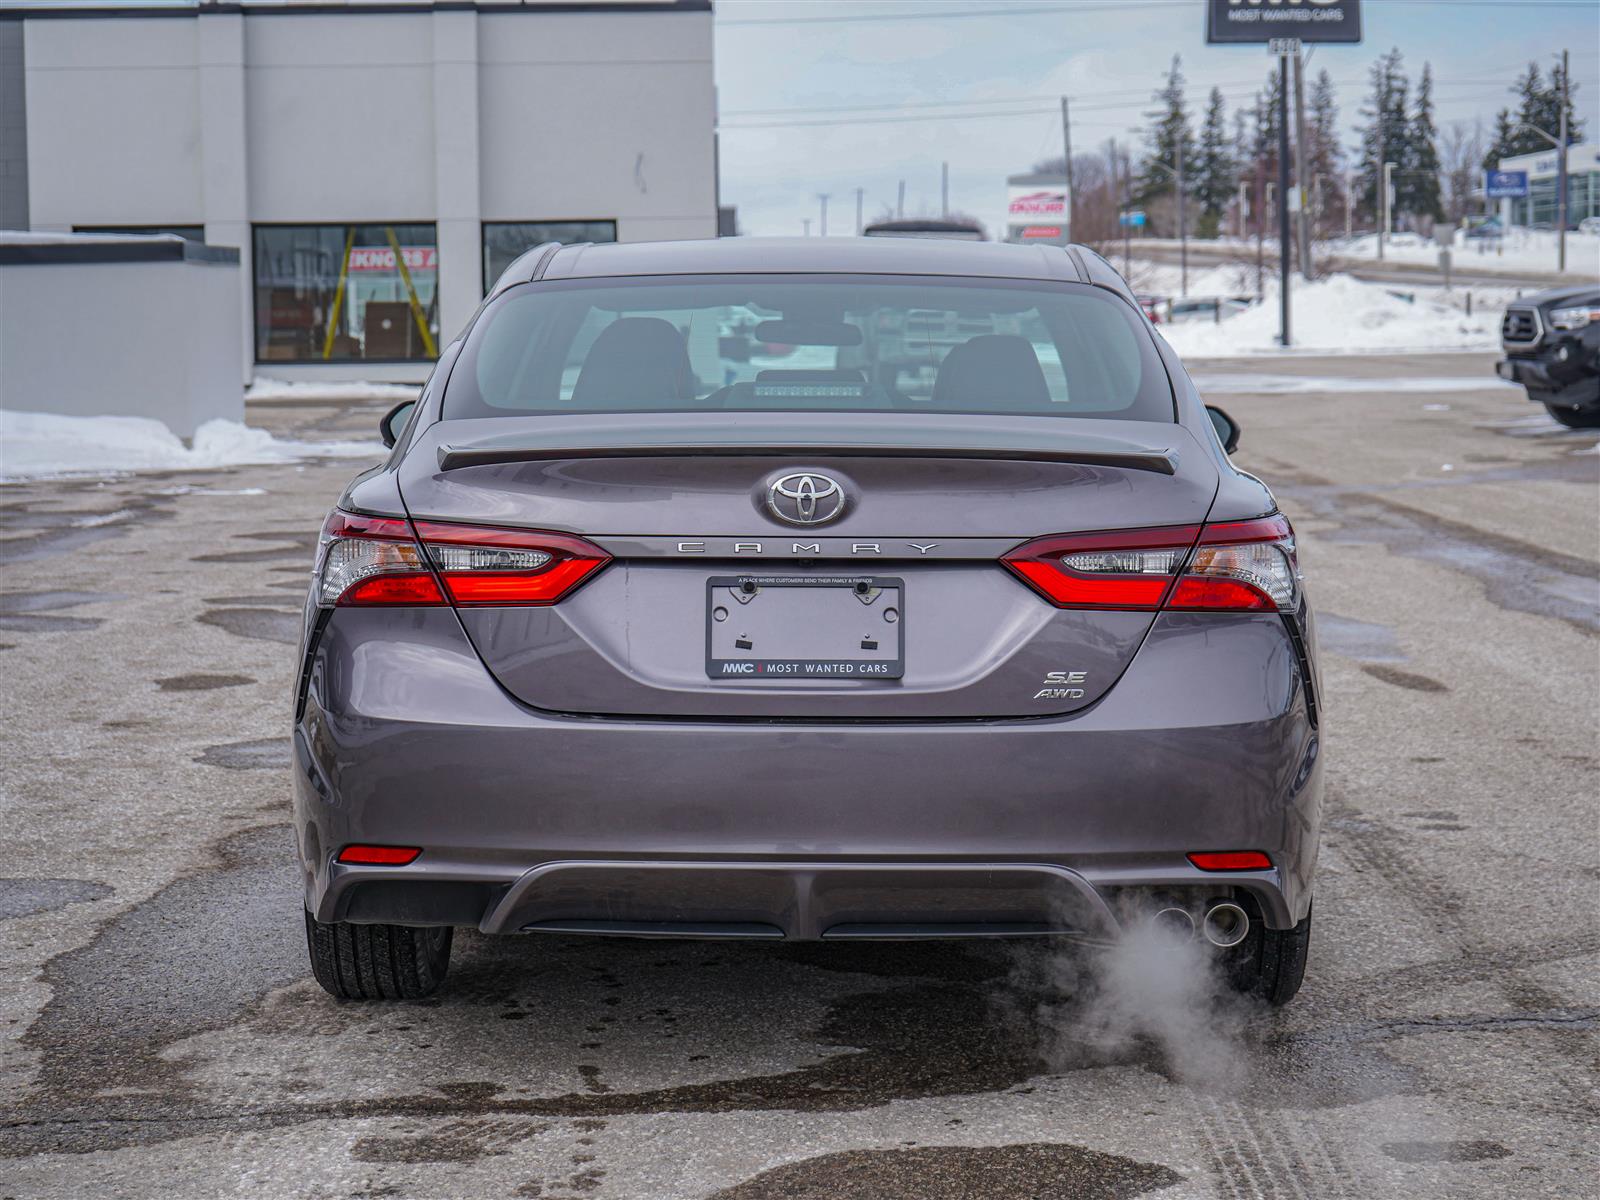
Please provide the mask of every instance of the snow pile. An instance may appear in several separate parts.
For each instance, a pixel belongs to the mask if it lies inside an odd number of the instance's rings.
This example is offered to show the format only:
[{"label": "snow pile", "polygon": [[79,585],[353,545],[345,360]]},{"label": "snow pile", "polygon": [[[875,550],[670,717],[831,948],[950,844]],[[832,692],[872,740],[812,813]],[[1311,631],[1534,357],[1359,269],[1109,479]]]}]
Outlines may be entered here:
[{"label": "snow pile", "polygon": [[258,379],[245,390],[246,401],[256,401],[280,399],[325,400],[333,401],[378,399],[396,402],[416,399],[420,391],[420,385],[358,381],[342,382],[320,381],[285,381],[269,379]]},{"label": "snow pile", "polygon": [[[1336,275],[1311,283],[1296,282],[1292,287],[1291,333],[1294,350],[1325,353],[1499,349],[1499,311],[1480,309],[1470,319],[1458,308],[1421,295],[1412,303],[1391,294],[1386,285],[1358,281],[1347,275]],[[1278,351],[1279,309],[1275,286],[1270,287],[1263,303],[1216,323],[1193,322],[1161,327],[1163,335],[1182,356],[1217,357]]]},{"label": "snow pile", "polygon": [[377,457],[386,452],[379,442],[302,442],[276,439],[267,431],[220,419],[202,424],[188,447],[161,422],[147,418],[106,416],[84,417],[0,410],[0,479],[9,480],[68,475],[95,475],[127,471],[205,469],[235,465],[280,463],[320,457]]}]

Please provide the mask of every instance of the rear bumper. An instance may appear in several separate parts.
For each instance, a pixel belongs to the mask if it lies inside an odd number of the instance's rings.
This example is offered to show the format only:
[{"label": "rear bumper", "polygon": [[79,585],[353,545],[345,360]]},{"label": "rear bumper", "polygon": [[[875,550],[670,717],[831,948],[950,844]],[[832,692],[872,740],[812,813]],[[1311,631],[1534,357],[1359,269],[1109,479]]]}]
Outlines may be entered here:
[{"label": "rear bumper", "polygon": [[[1114,923],[1120,889],[1241,889],[1272,928],[1292,926],[1307,910],[1321,818],[1320,740],[1307,712],[1306,681],[1292,643],[1278,617],[1163,614],[1120,683],[1094,708],[1065,718],[916,724],[651,721],[559,717],[513,702],[487,674],[450,611],[339,610],[316,649],[304,717],[295,733],[295,812],[307,906],[319,919],[475,925],[487,932],[550,929],[708,936],[887,937],[1066,931],[1098,936]],[[423,856],[405,868],[351,867],[332,860],[351,841],[422,846]],[[1188,850],[1264,849],[1273,870],[1219,876],[1192,868]]]}]

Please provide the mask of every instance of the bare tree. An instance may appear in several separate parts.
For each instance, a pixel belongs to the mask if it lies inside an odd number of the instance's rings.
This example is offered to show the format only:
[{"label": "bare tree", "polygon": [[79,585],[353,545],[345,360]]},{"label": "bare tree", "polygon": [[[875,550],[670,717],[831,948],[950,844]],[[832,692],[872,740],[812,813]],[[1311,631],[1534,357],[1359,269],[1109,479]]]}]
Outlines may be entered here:
[{"label": "bare tree", "polygon": [[1481,120],[1470,124],[1458,121],[1450,124],[1440,137],[1441,163],[1445,187],[1444,205],[1447,218],[1451,223],[1458,223],[1473,211],[1475,204],[1473,193],[1480,177],[1480,167],[1485,151],[1485,138]]}]

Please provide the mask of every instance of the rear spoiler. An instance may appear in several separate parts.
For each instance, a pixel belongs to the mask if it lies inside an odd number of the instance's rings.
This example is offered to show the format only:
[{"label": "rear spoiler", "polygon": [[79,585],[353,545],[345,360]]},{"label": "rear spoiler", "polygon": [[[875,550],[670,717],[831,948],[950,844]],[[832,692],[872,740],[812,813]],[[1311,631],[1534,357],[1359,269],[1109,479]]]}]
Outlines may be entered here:
[{"label": "rear spoiler", "polygon": [[707,442],[620,444],[593,446],[440,445],[436,455],[441,473],[470,467],[529,462],[594,458],[725,456],[811,458],[861,457],[930,458],[1029,461],[1118,468],[1176,475],[1178,455],[1177,449],[1147,450],[1130,448],[1110,450],[995,446],[991,447],[850,443],[745,443]]}]

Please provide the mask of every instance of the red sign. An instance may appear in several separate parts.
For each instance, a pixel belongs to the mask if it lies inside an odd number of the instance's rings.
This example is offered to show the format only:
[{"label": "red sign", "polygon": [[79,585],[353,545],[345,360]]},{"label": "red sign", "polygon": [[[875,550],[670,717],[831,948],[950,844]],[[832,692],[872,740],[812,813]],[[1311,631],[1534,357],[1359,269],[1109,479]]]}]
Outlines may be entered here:
[{"label": "red sign", "polygon": [[1021,230],[1021,237],[1025,239],[1030,238],[1047,238],[1058,239],[1063,235],[1060,226],[1027,226]]},{"label": "red sign", "polygon": [[[370,247],[355,247],[350,250],[348,268],[349,272],[395,272],[394,250],[386,246]],[[402,251],[405,265],[410,272],[432,271],[437,269],[437,248],[431,246],[425,247],[403,246]]]}]

